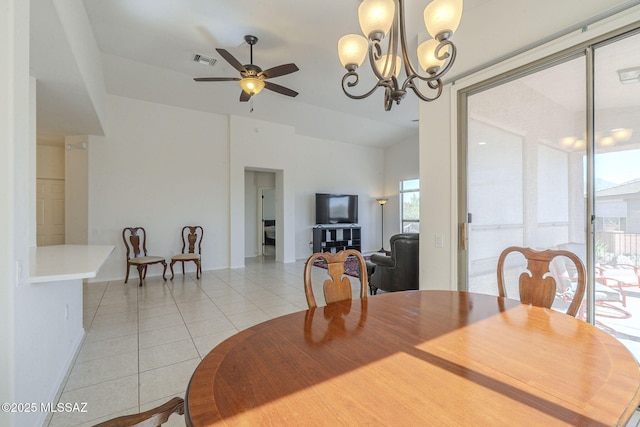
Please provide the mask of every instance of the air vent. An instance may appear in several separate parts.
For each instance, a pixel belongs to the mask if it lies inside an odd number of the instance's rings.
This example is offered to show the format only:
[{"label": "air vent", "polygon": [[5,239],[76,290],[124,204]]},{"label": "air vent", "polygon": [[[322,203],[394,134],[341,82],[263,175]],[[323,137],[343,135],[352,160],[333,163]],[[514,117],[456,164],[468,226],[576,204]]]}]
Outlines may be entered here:
[{"label": "air vent", "polygon": [[214,66],[217,60],[213,58],[198,54],[194,54],[193,59],[194,62],[197,62],[201,64],[212,66]]},{"label": "air vent", "polygon": [[631,84],[640,82],[640,67],[633,67],[635,68],[630,68],[617,71],[619,76],[619,78],[622,84]]}]

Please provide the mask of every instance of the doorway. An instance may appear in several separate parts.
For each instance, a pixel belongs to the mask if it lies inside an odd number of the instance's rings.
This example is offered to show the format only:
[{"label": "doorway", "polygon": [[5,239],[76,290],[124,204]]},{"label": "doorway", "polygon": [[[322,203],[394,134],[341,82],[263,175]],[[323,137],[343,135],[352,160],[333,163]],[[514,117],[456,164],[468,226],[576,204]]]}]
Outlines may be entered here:
[{"label": "doorway", "polygon": [[261,256],[267,256],[275,258],[277,237],[279,224],[276,223],[278,207],[277,197],[276,172],[261,169],[257,170],[245,169],[245,258]]},{"label": "doorway", "polygon": [[276,232],[277,228],[276,221],[276,205],[275,188],[263,188],[258,191],[259,201],[259,215],[258,215],[263,232],[259,233],[259,238],[262,249],[262,255],[266,256],[275,257],[276,241]]}]

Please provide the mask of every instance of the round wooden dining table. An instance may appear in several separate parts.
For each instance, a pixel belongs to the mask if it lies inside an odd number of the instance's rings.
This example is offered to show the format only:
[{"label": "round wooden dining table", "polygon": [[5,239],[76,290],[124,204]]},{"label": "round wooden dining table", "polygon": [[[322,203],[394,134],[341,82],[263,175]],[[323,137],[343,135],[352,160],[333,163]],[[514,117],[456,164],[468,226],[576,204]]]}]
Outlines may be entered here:
[{"label": "round wooden dining table", "polygon": [[244,330],[218,345],[204,358],[193,374],[186,393],[185,418],[188,426],[232,425],[255,426],[311,425],[354,426],[361,425],[428,426],[516,426],[624,426],[640,403],[640,368],[633,356],[619,341],[588,323],[557,311],[524,305],[517,301],[489,295],[450,291],[407,291],[380,295],[337,303],[279,317]]}]

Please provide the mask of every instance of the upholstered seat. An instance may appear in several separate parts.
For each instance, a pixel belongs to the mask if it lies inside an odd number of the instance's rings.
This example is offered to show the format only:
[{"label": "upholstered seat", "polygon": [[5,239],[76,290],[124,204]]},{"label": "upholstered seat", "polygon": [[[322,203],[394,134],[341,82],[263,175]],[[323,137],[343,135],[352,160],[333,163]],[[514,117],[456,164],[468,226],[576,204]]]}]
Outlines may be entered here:
[{"label": "upholstered seat", "polygon": [[370,260],[375,266],[369,285],[371,294],[374,295],[380,290],[391,292],[407,290],[415,290],[419,289],[419,233],[405,233],[395,235],[390,238],[390,255],[386,255],[381,253],[375,253],[371,255]]},{"label": "upholstered seat", "polygon": [[144,257],[134,258],[129,261],[130,264],[146,264],[159,263],[165,260],[164,259],[163,257],[155,256],[142,256]]},{"label": "upholstered seat", "polygon": [[179,261],[190,261],[197,260],[201,259],[199,254],[193,254],[187,253],[185,254],[179,254],[172,257],[172,260]]}]

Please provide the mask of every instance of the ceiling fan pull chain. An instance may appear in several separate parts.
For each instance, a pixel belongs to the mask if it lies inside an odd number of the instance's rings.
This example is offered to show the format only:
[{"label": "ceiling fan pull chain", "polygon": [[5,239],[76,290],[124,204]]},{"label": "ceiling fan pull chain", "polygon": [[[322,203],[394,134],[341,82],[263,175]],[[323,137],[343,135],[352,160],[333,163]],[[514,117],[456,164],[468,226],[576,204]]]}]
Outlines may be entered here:
[{"label": "ceiling fan pull chain", "polygon": [[250,113],[253,113],[254,108],[253,107],[254,100],[254,96],[251,96],[250,101]]}]

